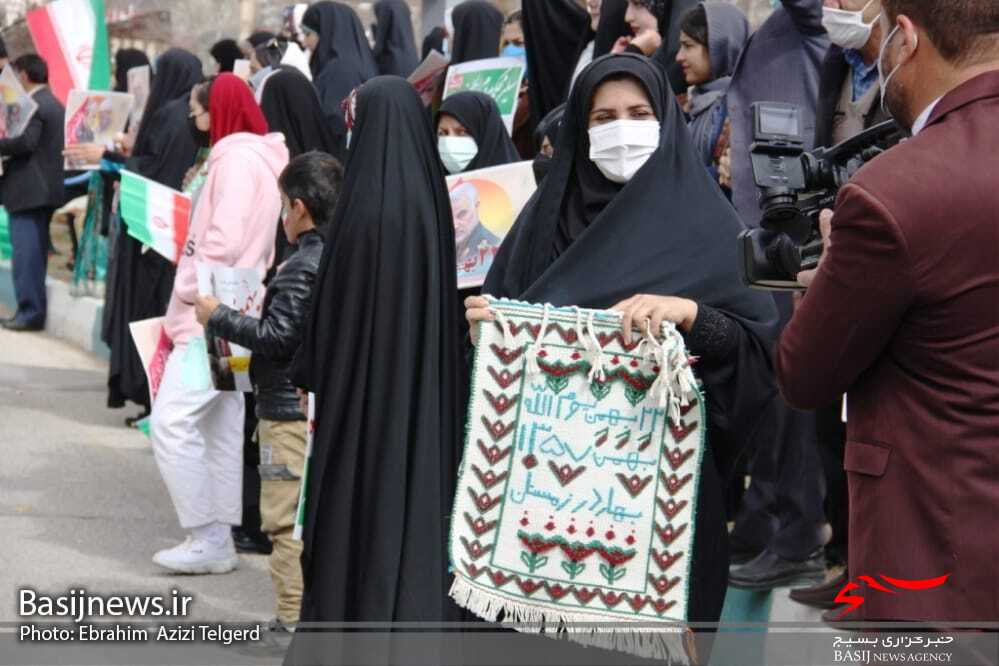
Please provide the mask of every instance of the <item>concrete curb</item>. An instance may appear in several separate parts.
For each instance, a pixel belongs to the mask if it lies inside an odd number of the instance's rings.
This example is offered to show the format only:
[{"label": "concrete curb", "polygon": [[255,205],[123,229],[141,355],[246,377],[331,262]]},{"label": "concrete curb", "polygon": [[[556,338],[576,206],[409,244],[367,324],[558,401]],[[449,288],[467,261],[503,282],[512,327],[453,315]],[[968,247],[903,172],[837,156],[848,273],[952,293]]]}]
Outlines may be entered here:
[{"label": "concrete curb", "polygon": [[[75,296],[71,294],[70,284],[48,277],[47,284],[48,312],[45,333],[105,359],[110,359],[110,350],[100,338],[104,305],[102,300],[87,296]],[[16,300],[14,292],[10,261],[0,261],[0,303],[12,312],[16,311]]]}]

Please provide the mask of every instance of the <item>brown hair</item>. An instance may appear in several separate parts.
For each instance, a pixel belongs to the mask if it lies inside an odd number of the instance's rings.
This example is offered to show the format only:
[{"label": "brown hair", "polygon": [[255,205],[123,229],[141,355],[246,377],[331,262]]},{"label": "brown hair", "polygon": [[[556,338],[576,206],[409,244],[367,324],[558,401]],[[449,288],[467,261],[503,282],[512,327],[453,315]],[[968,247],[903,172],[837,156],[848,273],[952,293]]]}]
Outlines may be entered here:
[{"label": "brown hair", "polygon": [[927,32],[935,47],[946,60],[956,65],[972,65],[999,57],[999,3],[995,0],[882,0],[883,7],[890,22],[894,24],[899,15],[905,15]]}]

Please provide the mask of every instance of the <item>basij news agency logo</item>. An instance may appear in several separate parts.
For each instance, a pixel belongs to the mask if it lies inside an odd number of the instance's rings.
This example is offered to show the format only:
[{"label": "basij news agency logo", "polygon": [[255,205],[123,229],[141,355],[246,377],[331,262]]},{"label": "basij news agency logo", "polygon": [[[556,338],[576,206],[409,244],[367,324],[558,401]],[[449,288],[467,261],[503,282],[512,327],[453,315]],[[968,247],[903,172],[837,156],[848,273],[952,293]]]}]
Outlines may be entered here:
[{"label": "basij news agency logo", "polygon": [[850,581],[840,590],[835,599],[836,604],[849,604],[836,619],[842,619],[855,611],[865,603],[865,597],[850,592],[864,589],[860,582],[865,584],[868,589],[878,593],[897,595],[908,593],[915,593],[940,587],[944,585],[952,574],[948,574],[935,578],[919,580],[911,580],[892,578],[882,574],[878,574],[880,581],[870,576],[860,576],[855,580],[861,582]]}]

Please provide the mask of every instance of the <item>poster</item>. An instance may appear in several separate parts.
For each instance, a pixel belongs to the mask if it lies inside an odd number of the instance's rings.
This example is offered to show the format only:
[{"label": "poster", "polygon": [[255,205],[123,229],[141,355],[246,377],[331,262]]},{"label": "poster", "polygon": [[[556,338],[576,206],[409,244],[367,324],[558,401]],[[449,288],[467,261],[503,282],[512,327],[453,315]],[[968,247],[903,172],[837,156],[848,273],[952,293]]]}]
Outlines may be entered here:
[{"label": "poster", "polygon": [[[113,149],[116,136],[124,131],[133,105],[133,98],[132,94],[101,91],[72,90],[69,94],[65,119],[65,146],[94,143]],[[66,160],[66,170],[98,169],[100,164],[90,164],[74,163]]]},{"label": "poster", "polygon": [[447,178],[455,229],[458,289],[477,288],[482,285],[500,245],[521,211],[536,190],[536,185],[531,160],[453,175]]},{"label": "poster", "polygon": [[134,139],[137,135],[139,127],[148,99],[151,87],[151,71],[150,66],[145,65],[128,70],[127,79],[128,93],[133,96],[134,102],[129,121],[129,135]]},{"label": "poster", "polygon": [[150,405],[154,404],[164,372],[167,360],[172,349],[172,344],[165,332],[164,325],[165,317],[159,317],[129,323],[129,328],[136,348],[146,374],[150,397]]},{"label": "poster", "polygon": [[37,103],[27,94],[11,66],[7,64],[0,75],[0,94],[3,104],[3,111],[0,115],[0,138],[12,138],[20,135],[25,129],[31,118],[37,109]]},{"label": "poster", "polygon": [[508,131],[512,135],[514,118],[517,108],[521,83],[524,77],[525,66],[522,60],[515,58],[495,58],[467,62],[451,66],[448,70],[444,98],[445,99],[458,92],[470,90],[486,93],[494,99],[498,105]]},{"label": "poster", "polygon": [[247,59],[238,59],[234,61],[233,74],[246,82],[249,82],[251,75],[251,62]]},{"label": "poster", "polygon": [[[261,317],[264,297],[263,277],[256,269],[214,266],[198,262],[196,267],[199,294],[215,296],[220,302],[242,314],[257,318]],[[249,373],[251,354],[249,350],[223,339],[206,335],[212,382],[216,390],[248,392],[252,391]]]},{"label": "poster", "polygon": [[427,57],[407,79],[420,95],[425,106],[431,106],[442,90],[445,76],[450,60],[436,50],[432,50]]}]

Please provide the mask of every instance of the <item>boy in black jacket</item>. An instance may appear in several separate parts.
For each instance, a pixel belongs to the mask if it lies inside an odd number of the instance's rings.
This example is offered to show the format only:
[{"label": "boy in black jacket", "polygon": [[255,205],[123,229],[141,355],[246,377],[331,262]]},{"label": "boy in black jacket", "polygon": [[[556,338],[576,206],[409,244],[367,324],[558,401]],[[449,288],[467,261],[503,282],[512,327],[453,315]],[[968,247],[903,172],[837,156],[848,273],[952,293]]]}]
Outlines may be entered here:
[{"label": "boy in black jacket", "polygon": [[268,287],[260,320],[249,317],[221,304],[213,297],[199,296],[196,303],[196,316],[208,333],[252,350],[250,374],[256,398],[260,455],[262,529],[274,544],[269,565],[277,594],[277,620],[272,623],[272,631],[291,631],[298,621],[303,587],[300,560],[303,545],[292,537],[307,440],[306,415],[302,413],[296,389],[289,380],[289,368],[301,341],[306,321],[310,314],[313,288],[323,248],[323,237],[319,230],[332,216],[340,190],[343,171],[339,161],[325,153],[308,152],[292,160],[279,178],[284,210],[283,225],[288,241],[299,248],[278,270]]}]

